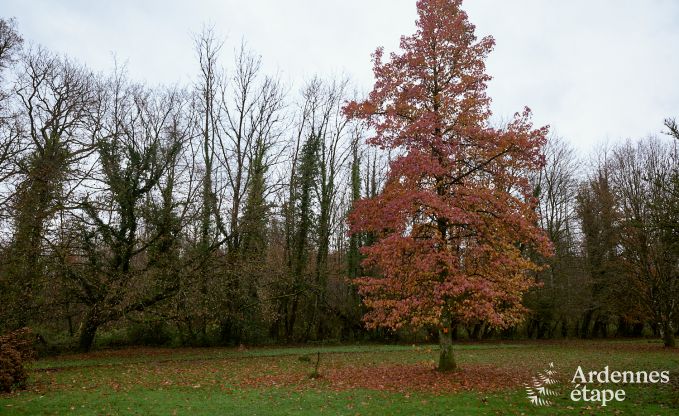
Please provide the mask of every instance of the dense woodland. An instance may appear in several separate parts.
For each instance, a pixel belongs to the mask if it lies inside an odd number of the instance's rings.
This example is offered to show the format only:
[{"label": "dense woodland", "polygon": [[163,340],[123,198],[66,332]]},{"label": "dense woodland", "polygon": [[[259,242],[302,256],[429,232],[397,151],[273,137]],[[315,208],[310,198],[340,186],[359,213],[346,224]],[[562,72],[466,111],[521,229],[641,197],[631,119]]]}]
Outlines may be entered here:
[{"label": "dense woodland", "polygon": [[[23,40],[16,20],[0,19],[0,333],[29,325],[50,349],[89,349],[96,345],[145,344],[190,345],[368,341],[422,341],[436,338],[436,328],[425,325],[418,330],[367,328],[362,319],[366,311],[353,279],[367,275],[379,277],[379,269],[365,266],[363,247],[372,247],[380,236],[371,232],[349,232],[348,218],[357,200],[377,197],[385,190],[389,168],[404,150],[366,143],[374,128],[345,111],[348,102],[360,99],[349,79],[318,76],[299,86],[286,85],[263,69],[261,58],[244,44],[234,52],[227,50],[213,29],[195,36],[195,82],[184,86],[148,87],[129,78],[121,65],[106,73],[95,73],[82,64]],[[565,138],[549,135],[542,168],[529,176],[537,224],[551,240],[550,255],[533,252],[534,263],[547,265],[532,274],[540,283],[523,297],[530,311],[521,323],[500,330],[490,321],[451,323],[453,336],[480,339],[496,337],[525,338],[663,336],[666,345],[673,345],[679,317],[679,126],[669,117],[652,136],[615,142],[589,155],[579,155]]]}]

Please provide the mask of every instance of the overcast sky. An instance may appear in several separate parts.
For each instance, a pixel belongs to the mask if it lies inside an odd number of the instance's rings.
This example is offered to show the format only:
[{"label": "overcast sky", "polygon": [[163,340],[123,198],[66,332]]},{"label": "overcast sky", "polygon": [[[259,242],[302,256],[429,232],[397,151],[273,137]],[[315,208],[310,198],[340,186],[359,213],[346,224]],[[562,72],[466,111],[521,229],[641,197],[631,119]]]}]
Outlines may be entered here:
[{"label": "overcast sky", "polygon": [[[489,87],[495,116],[507,118],[527,104],[533,111],[536,123],[548,125],[584,153],[599,142],[641,137],[661,132],[664,117],[679,117],[679,0],[510,0],[465,0],[464,5],[480,36],[492,34],[497,45],[488,62],[488,71],[494,78]],[[255,52],[261,55],[268,71],[276,72],[289,84],[299,86],[303,80],[314,75],[348,74],[361,91],[369,91],[372,81],[370,54],[381,44],[389,51],[396,49],[400,35],[413,33],[416,16],[415,0],[271,0],[175,1],[0,0],[1,17],[15,17],[25,39],[76,58],[96,70],[111,69],[113,52],[121,62],[126,60],[131,77],[153,83],[191,83],[196,73],[192,37],[205,23],[210,24],[225,38],[225,63],[228,69],[233,49],[244,39]]]}]

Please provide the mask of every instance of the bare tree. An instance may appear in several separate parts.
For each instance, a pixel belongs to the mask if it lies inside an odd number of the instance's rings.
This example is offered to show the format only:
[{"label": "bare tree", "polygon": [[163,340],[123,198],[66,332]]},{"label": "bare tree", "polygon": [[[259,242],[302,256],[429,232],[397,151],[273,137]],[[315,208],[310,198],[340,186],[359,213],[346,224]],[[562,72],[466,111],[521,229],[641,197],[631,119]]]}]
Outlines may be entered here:
[{"label": "bare tree", "polygon": [[277,157],[274,150],[282,131],[283,122],[284,93],[279,80],[263,75],[261,58],[251,52],[243,42],[236,52],[232,72],[220,91],[221,114],[217,157],[221,172],[221,186],[219,191],[224,222],[220,221],[222,234],[226,237],[227,272],[222,287],[225,297],[220,325],[223,339],[237,342],[241,336],[245,320],[240,305],[251,303],[253,295],[252,282],[245,282],[252,277],[242,273],[243,242],[248,233],[251,238],[257,226],[253,221],[252,212],[244,219],[248,196],[252,197],[250,209],[254,209],[268,194],[271,183],[266,178],[266,172]]},{"label": "bare tree", "polygon": [[[169,273],[150,273],[162,262],[159,249],[174,250],[173,236],[177,235],[176,215],[167,193],[173,185],[175,164],[179,153],[186,140],[186,128],[179,127],[182,123],[181,105],[182,95],[175,91],[154,92],[143,87],[127,83],[121,73],[117,73],[100,87],[100,106],[90,127],[95,141],[98,160],[88,191],[80,203],[80,210],[74,214],[77,224],[67,251],[61,257],[74,294],[86,307],[79,333],[79,346],[81,350],[89,350],[99,327],[133,312],[142,311],[173,295],[178,288],[178,282]],[[160,208],[166,210],[165,217],[149,216]],[[158,198],[158,204],[149,203],[154,198]]]},{"label": "bare tree", "polygon": [[9,269],[20,311],[14,315],[19,325],[25,325],[35,305],[42,302],[39,298],[40,284],[44,282],[44,259],[46,252],[44,244],[50,222],[64,206],[79,184],[79,167],[92,151],[91,140],[84,127],[90,116],[94,104],[93,77],[87,70],[38,47],[23,54],[16,88],[19,110],[19,120],[23,125],[21,137],[23,150],[21,156],[16,156],[16,181],[8,186],[13,187],[12,209],[13,233],[9,258],[11,262]]},{"label": "bare tree", "polygon": [[327,334],[327,324],[330,313],[326,296],[328,281],[328,258],[330,250],[331,237],[336,229],[339,222],[343,221],[343,212],[339,211],[337,198],[341,185],[340,175],[346,172],[345,168],[351,154],[351,140],[349,122],[342,112],[343,105],[348,98],[347,89],[348,79],[334,80],[326,83],[316,79],[309,84],[306,95],[313,102],[310,126],[311,134],[319,139],[319,176],[315,192],[318,203],[317,247],[315,280],[313,284],[314,292],[312,315],[308,324],[308,328],[316,326],[315,338],[324,338]]},{"label": "bare tree", "polygon": [[540,338],[551,338],[557,330],[559,335],[568,336],[569,328],[576,323],[584,307],[584,287],[582,279],[583,271],[578,267],[576,231],[577,227],[576,216],[576,196],[578,189],[578,166],[579,162],[574,150],[568,143],[558,136],[552,136],[543,150],[545,157],[545,165],[531,180],[538,202],[537,207],[540,225],[547,233],[554,246],[554,256],[544,260],[550,267],[538,276],[544,285],[538,290],[532,292],[530,298],[531,308],[536,312],[529,325],[529,336],[536,336]]},{"label": "bare tree", "polygon": [[[198,262],[196,272],[190,275],[180,294],[179,307],[190,337],[195,338],[192,320],[197,317],[198,331],[203,339],[205,338],[208,318],[208,294],[210,281],[214,278],[214,268],[213,253],[226,240],[218,237],[218,229],[224,229],[218,209],[215,182],[215,159],[219,129],[220,107],[219,92],[223,84],[223,76],[219,67],[219,55],[223,44],[216,36],[213,28],[205,28],[195,39],[195,48],[200,70],[199,80],[195,87],[194,104],[195,118],[200,144],[196,153],[202,156],[202,178],[201,205],[199,211],[199,232],[197,248]],[[199,303],[185,301],[192,294],[200,298]],[[198,288],[196,293],[194,286]],[[194,311],[190,313],[186,309]]]},{"label": "bare tree", "polygon": [[20,141],[21,127],[16,109],[12,107],[10,98],[13,92],[9,85],[5,85],[5,72],[16,64],[17,58],[23,44],[23,40],[17,31],[15,19],[0,19],[0,185],[0,220],[0,224],[7,220],[7,214],[8,203],[12,194],[12,187],[7,185],[18,172],[17,157],[23,152],[23,147]]},{"label": "bare tree", "polygon": [[656,139],[650,139],[635,145],[629,142],[615,150],[615,169],[614,182],[620,204],[620,215],[622,258],[625,262],[632,287],[642,304],[659,328],[662,334],[665,346],[670,347],[675,346],[675,326],[679,312],[679,249],[675,234],[669,229],[662,226],[662,222],[671,215],[669,211],[677,204],[666,185],[671,182],[673,173],[679,164],[679,158],[676,145],[663,143]]},{"label": "bare tree", "polygon": [[12,65],[15,60],[23,42],[23,39],[20,35],[17,28],[16,20],[12,18],[8,19],[0,18],[0,73]]}]

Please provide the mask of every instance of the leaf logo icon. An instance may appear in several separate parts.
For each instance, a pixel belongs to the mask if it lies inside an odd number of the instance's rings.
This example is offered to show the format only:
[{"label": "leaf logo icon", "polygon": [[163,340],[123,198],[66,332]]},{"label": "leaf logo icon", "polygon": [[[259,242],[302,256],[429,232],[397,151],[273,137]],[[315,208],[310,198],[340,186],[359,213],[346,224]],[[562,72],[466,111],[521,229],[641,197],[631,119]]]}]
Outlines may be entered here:
[{"label": "leaf logo icon", "polygon": [[525,386],[528,400],[535,406],[550,406],[554,403],[548,398],[556,396],[560,393],[559,392],[547,386],[552,386],[558,383],[556,378],[557,372],[554,368],[553,362],[550,362],[548,368],[540,372],[536,376],[532,378],[532,384],[526,384]]}]

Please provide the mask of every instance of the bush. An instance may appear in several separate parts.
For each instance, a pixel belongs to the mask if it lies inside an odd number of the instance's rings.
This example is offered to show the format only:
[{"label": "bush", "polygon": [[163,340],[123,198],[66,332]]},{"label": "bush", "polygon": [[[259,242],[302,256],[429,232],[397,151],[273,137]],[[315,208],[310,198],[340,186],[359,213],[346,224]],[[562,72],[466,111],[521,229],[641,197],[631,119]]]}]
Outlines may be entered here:
[{"label": "bush", "polygon": [[97,331],[93,347],[93,349],[112,348],[114,349],[127,347],[133,344],[130,342],[127,328],[122,328],[109,326],[101,328]]},{"label": "bush", "polygon": [[0,391],[9,392],[15,387],[24,387],[28,377],[28,373],[25,367],[27,363],[35,358],[35,352],[33,348],[33,344],[34,338],[29,328],[23,328],[0,337]]},{"label": "bush", "polygon": [[76,352],[77,347],[76,339],[66,331],[61,331],[59,332],[45,328],[34,327],[33,330],[36,335],[36,342],[34,345],[36,351],[37,357],[41,357],[52,356],[60,354]]},{"label": "bush", "polygon": [[171,332],[163,322],[156,321],[152,322],[133,323],[127,330],[127,335],[129,343],[133,345],[156,346],[161,346],[170,344],[173,338]]}]

